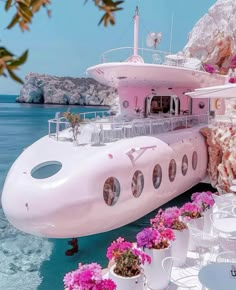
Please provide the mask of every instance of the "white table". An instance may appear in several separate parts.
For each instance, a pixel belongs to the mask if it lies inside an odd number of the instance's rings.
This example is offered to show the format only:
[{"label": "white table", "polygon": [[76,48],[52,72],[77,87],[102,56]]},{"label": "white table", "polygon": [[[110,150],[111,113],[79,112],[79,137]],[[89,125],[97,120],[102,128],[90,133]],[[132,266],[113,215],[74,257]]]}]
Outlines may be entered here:
[{"label": "white table", "polygon": [[232,277],[230,272],[231,268],[231,263],[212,263],[214,264],[209,264],[203,267],[199,272],[199,279],[202,284],[203,285],[208,288],[212,290],[235,290],[236,288],[236,277]]}]

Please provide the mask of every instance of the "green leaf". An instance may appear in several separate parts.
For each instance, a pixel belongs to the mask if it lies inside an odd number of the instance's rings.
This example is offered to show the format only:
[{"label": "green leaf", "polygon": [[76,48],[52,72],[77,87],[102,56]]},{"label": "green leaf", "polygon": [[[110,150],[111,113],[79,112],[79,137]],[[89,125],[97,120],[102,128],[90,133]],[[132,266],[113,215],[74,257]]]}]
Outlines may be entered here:
[{"label": "green leaf", "polygon": [[17,82],[21,83],[22,85],[24,83],[12,70],[7,67],[7,71],[8,71],[10,77]]},{"label": "green leaf", "polygon": [[11,56],[13,56],[13,54],[4,47],[0,47],[0,57],[8,55]]},{"label": "green leaf", "polygon": [[19,17],[18,13],[16,13],[7,27],[7,29],[10,29],[14,26],[19,22],[20,16]]},{"label": "green leaf", "polygon": [[25,6],[30,7],[31,1],[32,0],[19,0],[16,2],[24,4]]},{"label": "green leaf", "polygon": [[28,55],[28,50],[26,50],[19,58],[14,61],[11,62],[11,65],[14,66],[19,66],[25,63],[27,59]]},{"label": "green leaf", "polygon": [[10,8],[12,4],[12,0],[7,0],[5,4],[5,9],[7,12]]}]

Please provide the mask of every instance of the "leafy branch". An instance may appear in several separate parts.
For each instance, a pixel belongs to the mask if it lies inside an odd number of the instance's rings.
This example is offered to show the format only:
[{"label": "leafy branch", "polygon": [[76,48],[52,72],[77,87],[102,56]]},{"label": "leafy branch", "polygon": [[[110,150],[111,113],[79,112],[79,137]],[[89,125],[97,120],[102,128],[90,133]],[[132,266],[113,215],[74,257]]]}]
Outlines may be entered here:
[{"label": "leafy branch", "polygon": [[[5,11],[7,12],[13,9],[17,10],[7,26],[7,29],[12,29],[15,25],[19,25],[20,29],[24,32],[25,31],[29,31],[29,27],[32,23],[33,16],[43,7],[45,8],[49,17],[51,16],[51,10],[48,8],[51,3],[51,0],[3,0],[5,3]],[[18,69],[22,65],[27,61],[28,51],[25,51],[21,56],[17,57],[6,48],[4,47],[0,47],[0,76],[2,75],[6,77],[9,75],[12,79],[20,83],[24,82],[16,75],[14,71]],[[99,22],[99,26],[102,22],[106,26],[115,24],[115,18],[114,13],[124,8],[119,7],[125,1],[105,0],[93,0],[94,4],[101,10],[105,12]],[[84,0],[86,4],[89,0]]]}]

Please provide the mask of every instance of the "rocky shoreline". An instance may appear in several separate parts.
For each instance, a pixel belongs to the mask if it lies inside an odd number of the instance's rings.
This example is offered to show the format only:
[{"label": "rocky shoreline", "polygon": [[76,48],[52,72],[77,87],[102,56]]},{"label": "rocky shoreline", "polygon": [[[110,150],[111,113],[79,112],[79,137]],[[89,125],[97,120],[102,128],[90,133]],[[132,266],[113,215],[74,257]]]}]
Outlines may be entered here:
[{"label": "rocky shoreline", "polygon": [[42,74],[32,73],[26,74],[25,82],[20,92],[20,96],[16,100],[16,102],[23,103],[52,104],[73,105],[90,106],[109,106],[114,111],[119,112],[119,100],[117,90],[101,84],[91,78],[81,78],[63,77],[59,77]]}]

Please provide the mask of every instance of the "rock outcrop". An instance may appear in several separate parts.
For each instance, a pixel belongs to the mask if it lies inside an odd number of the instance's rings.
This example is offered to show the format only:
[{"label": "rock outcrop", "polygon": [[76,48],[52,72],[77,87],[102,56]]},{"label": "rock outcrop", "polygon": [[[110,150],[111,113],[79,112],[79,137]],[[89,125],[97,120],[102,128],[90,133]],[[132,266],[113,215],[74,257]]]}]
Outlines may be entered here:
[{"label": "rock outcrop", "polygon": [[209,157],[208,162],[208,173],[212,186],[217,187],[226,192],[229,192],[230,190],[231,181],[236,178],[236,132],[235,128],[229,124],[228,126],[224,125],[213,126],[210,128],[205,128],[201,129],[201,133],[206,137],[206,141],[208,146],[208,153]]},{"label": "rock outcrop", "polygon": [[20,95],[17,99],[17,102],[38,103],[52,104],[91,105],[106,105],[111,107],[111,109],[117,112],[119,111],[119,105],[118,94],[116,90],[101,84],[91,78],[83,78],[61,77],[51,76],[42,74],[32,73],[28,73],[25,79],[25,82],[21,90]]},{"label": "rock outcrop", "polygon": [[221,73],[227,74],[233,57],[236,53],[236,19],[235,15],[236,11],[236,0],[218,0],[200,20],[196,24],[193,29],[189,34],[188,42],[183,50],[184,54],[190,57],[195,57],[201,59],[202,63],[206,63],[216,65],[216,67],[219,71]]}]

